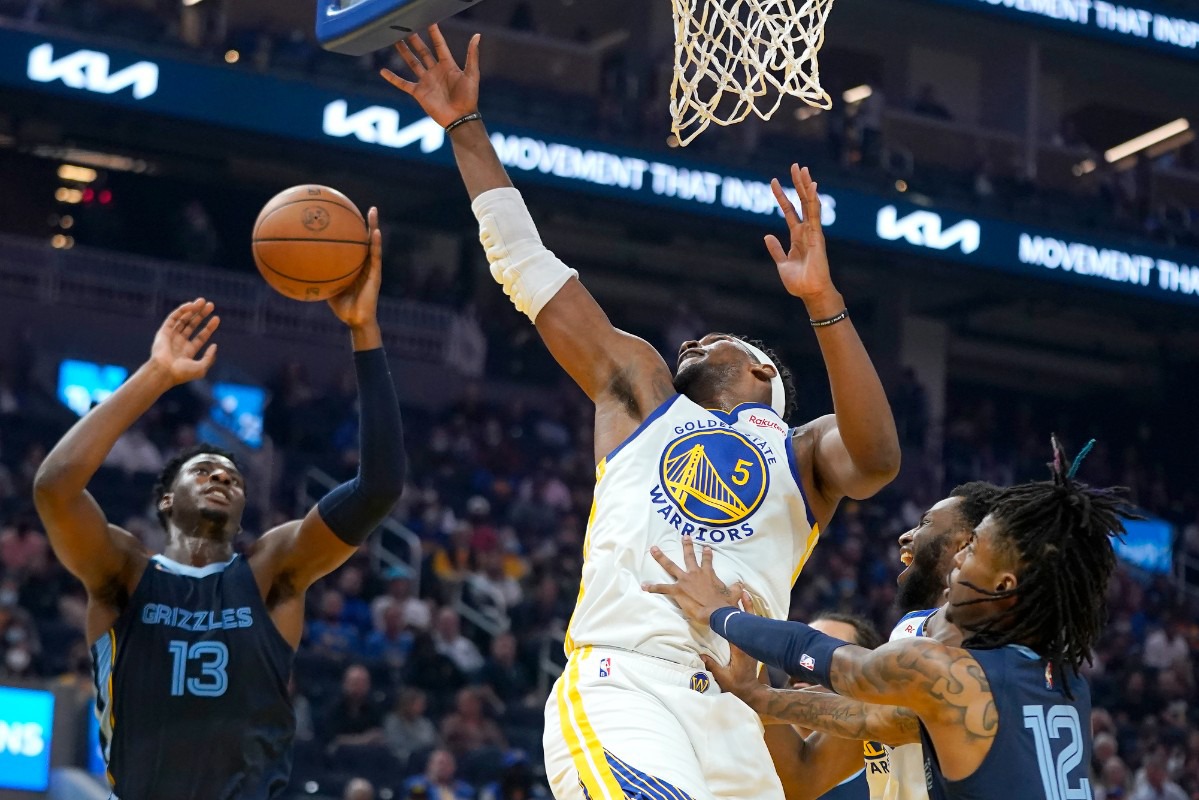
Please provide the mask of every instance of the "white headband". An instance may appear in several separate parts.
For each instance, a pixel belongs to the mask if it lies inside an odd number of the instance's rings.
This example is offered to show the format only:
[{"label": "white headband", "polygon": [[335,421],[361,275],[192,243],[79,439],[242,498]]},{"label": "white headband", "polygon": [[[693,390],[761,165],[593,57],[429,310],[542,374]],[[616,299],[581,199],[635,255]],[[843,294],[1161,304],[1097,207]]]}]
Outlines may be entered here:
[{"label": "white headband", "polygon": [[782,377],[777,366],[769,356],[762,350],[746,341],[738,339],[737,341],[760,363],[774,368],[775,374],[771,381],[771,408],[783,419],[786,406],[785,389]]}]

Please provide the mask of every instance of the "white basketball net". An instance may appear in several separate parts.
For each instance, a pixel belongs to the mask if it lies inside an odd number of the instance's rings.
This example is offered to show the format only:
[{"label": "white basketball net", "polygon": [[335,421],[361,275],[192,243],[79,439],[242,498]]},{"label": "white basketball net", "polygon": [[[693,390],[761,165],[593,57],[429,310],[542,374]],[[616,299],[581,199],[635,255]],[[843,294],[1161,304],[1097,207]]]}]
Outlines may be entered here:
[{"label": "white basketball net", "polygon": [[831,99],[820,85],[818,52],[824,41],[824,26],[834,0],[672,0],[676,34],[674,78],[671,91],[672,130],[681,145],[686,146],[713,122],[725,126],[743,122],[751,112],[768,121],[787,95],[797,97],[809,105],[825,109],[831,108]]}]

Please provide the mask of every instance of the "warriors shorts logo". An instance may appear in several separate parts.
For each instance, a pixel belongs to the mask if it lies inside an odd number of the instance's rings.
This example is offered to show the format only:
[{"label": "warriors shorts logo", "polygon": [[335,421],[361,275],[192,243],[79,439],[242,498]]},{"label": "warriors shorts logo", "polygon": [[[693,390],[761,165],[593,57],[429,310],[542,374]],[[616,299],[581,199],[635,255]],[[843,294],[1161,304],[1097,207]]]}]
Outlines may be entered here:
[{"label": "warriors shorts logo", "polygon": [[695,691],[701,693],[705,693],[711,685],[709,676],[702,672],[691,675],[690,682],[690,688]]},{"label": "warriors shorts logo", "polygon": [[663,486],[683,514],[693,521],[705,525],[720,527],[738,524],[753,514],[765,498],[769,485],[769,476],[765,459],[760,451],[741,433],[728,429],[716,429],[689,433],[671,442],[664,451],[660,464],[660,476]]}]

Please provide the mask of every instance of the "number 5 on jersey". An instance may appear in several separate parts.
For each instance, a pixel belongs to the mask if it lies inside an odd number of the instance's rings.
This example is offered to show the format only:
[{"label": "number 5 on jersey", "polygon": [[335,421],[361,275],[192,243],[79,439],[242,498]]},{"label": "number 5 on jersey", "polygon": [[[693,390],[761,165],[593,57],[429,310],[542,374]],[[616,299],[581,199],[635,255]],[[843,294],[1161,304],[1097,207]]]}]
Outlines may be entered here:
[{"label": "number 5 on jersey", "polygon": [[[182,696],[188,694],[201,697],[218,697],[224,694],[228,685],[226,668],[229,660],[227,645],[221,642],[199,642],[190,644],[186,641],[174,640],[169,643],[169,650],[173,658],[171,696]],[[198,662],[201,670],[201,677],[186,678],[188,661]]]}]

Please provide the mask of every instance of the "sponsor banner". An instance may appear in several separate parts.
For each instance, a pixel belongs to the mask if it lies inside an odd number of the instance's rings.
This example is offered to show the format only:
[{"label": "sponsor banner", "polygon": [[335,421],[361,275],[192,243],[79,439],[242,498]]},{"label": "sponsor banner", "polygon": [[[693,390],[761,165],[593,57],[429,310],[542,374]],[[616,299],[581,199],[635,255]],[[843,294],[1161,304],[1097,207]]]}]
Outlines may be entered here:
[{"label": "sponsor banner", "polygon": [[[233,67],[169,59],[0,27],[0,85],[53,94],[71,102],[86,100],[173,117],[450,167],[453,157],[445,132],[406,97],[392,91],[373,95],[351,95],[304,82],[283,79]],[[821,217],[830,238],[1020,274],[1135,294],[1147,298],[1199,304],[1199,254],[1149,245],[1130,247],[1091,237],[1015,224],[821,184]],[[496,124],[490,136],[502,162],[517,179],[680,211],[749,223],[780,232],[782,220],[766,177],[675,156],[630,150]]]},{"label": "sponsor banner", "polygon": [[40,792],[48,789],[55,699],[51,692],[0,686],[0,789],[22,790]]},{"label": "sponsor banner", "polygon": [[1193,11],[1184,13],[1177,8],[1158,8],[1151,2],[1116,3],[1105,0],[935,0],[940,3],[998,15],[1022,22],[1039,25],[1067,33],[1088,36],[1110,42],[1147,48],[1183,58],[1199,59],[1199,15]]}]

